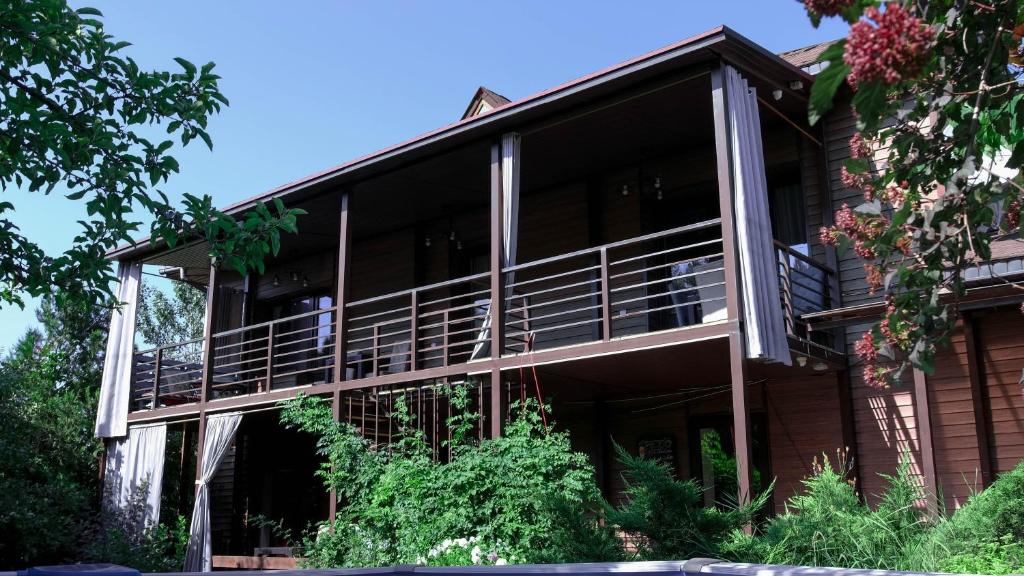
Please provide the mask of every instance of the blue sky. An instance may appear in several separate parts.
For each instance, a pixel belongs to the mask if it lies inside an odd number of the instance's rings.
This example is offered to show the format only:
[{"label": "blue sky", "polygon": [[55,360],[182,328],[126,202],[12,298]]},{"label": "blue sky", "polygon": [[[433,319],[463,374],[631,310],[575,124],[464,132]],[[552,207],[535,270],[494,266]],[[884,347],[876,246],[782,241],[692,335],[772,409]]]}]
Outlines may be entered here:
[{"label": "blue sky", "polygon": [[[214,150],[209,151],[199,143],[176,153],[182,171],[161,189],[173,196],[186,192],[212,195],[221,206],[457,120],[479,84],[515,99],[646,52],[724,23],[774,52],[843,36],[845,31],[840,22],[827,22],[815,31],[804,15],[802,4],[794,0],[753,0],[614,2],[597,0],[523,1],[502,4],[464,1],[359,0],[304,2],[203,2],[191,0],[168,2],[71,1],[74,6],[92,5],[103,11],[106,30],[120,40],[134,42],[126,51],[145,67],[174,68],[172,58],[179,55],[199,64],[214,60],[231,106],[211,122]],[[66,250],[84,213],[78,204],[56,195],[44,196],[9,190],[1,196],[16,205],[15,224],[50,252]],[[34,301],[24,309],[0,308],[0,349],[10,346],[34,320]]]}]

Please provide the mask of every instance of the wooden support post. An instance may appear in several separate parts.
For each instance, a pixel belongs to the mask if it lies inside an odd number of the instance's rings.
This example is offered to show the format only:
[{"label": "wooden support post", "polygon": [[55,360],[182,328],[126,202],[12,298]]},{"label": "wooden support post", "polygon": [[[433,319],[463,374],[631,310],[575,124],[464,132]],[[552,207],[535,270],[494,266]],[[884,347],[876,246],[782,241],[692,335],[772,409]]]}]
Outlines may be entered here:
[{"label": "wooden support post", "polygon": [[[504,262],[504,198],[502,189],[501,160],[500,143],[493,143],[491,150],[490,186],[491,190],[490,215],[490,291],[491,300],[489,312],[491,317],[490,328],[490,350],[492,358],[500,358],[504,350],[504,308],[505,292],[503,282],[502,269]],[[502,431],[501,402],[502,395],[500,390],[501,376],[500,368],[491,369],[490,433],[492,438],[500,437]],[[481,402],[483,402],[481,387]]]},{"label": "wooden support post", "polygon": [[155,355],[154,376],[152,395],[153,396],[151,409],[155,409],[159,407],[160,382],[162,357],[163,348],[161,347],[156,349]]},{"label": "wooden support post", "polygon": [[[331,489],[329,496],[329,519],[331,523],[331,528],[333,531],[333,525],[336,519],[337,509],[337,490]],[[337,423],[340,421],[341,413],[341,398],[339,390],[335,390],[332,395],[332,411],[334,422]]]},{"label": "wooden support post", "polygon": [[218,268],[211,262],[207,294],[204,325],[202,377],[201,390],[201,402],[204,406],[209,399],[210,388],[213,383],[214,363],[213,325],[219,306],[220,296],[218,286]]},{"label": "wooden support post", "polygon": [[746,365],[739,269],[739,262],[735,230],[735,221],[731,149],[729,136],[728,103],[726,92],[724,62],[720,64],[711,74],[717,175],[719,192],[727,316],[730,324],[729,335],[729,354],[732,409],[738,484],[738,503],[743,506],[751,501],[752,473],[752,456],[749,412],[746,381]]},{"label": "wooden support post", "polygon": [[607,248],[602,247],[600,251],[600,274],[601,296],[602,324],[602,336],[603,340],[608,341],[612,336],[612,324],[610,294],[610,281],[609,264]]},{"label": "wooden support post", "polygon": [[410,308],[411,312],[410,321],[410,350],[409,371],[414,373],[418,368],[418,332],[419,316],[418,312],[419,306],[419,296],[418,291],[414,289],[410,294]]},{"label": "wooden support post", "polygon": [[490,337],[491,358],[500,358],[504,350],[504,302],[505,292],[502,279],[502,269],[504,262],[504,222],[503,218],[504,206],[504,198],[502,189],[501,160],[500,143],[494,143],[491,150],[491,167],[490,178],[491,195],[490,218],[490,280],[491,302],[489,311],[491,316]]},{"label": "wooden support post", "polygon": [[930,406],[930,392],[928,388],[926,373],[915,368],[913,371],[915,404],[915,417],[921,457],[921,465],[925,486],[925,498],[928,512],[933,515],[938,514],[938,497],[939,491],[934,451]]},{"label": "wooden support post", "polygon": [[340,204],[339,229],[339,238],[335,305],[336,309],[335,324],[335,369],[334,382],[340,382],[346,380],[347,364],[346,338],[347,316],[346,306],[349,292],[350,260],[352,233],[349,218],[350,192],[343,192]]},{"label": "wooden support post", "polygon": [[266,366],[266,380],[264,388],[265,389],[260,391],[268,391],[272,389],[273,372],[274,364],[274,345],[276,324],[272,322],[268,326],[268,337],[266,355],[267,353]]},{"label": "wooden support post", "polygon": [[990,404],[984,381],[980,357],[978,350],[978,333],[976,327],[976,318],[968,311],[964,314],[962,326],[964,334],[972,400],[979,459],[979,471],[981,478],[981,489],[989,486],[993,479],[993,464],[990,438],[991,438]]}]

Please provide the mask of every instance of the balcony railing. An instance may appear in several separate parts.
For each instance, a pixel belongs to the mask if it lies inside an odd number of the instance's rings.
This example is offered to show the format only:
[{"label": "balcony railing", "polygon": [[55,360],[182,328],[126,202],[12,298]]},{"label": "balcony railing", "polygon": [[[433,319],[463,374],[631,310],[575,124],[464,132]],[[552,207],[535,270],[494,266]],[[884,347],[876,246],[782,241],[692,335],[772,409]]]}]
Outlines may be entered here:
[{"label": "balcony railing", "polygon": [[[498,324],[504,332],[504,356],[680,328],[726,320],[726,280],[720,219],[711,220],[505,268],[501,271],[505,312]],[[174,344],[135,353],[132,410],[157,408],[197,402],[202,396],[204,358],[213,358],[207,398],[214,399],[335,381],[337,309],[330,307],[212,335],[210,355],[204,352],[202,339]],[[462,365],[491,357],[491,274],[484,273],[346,304],[344,380],[353,380]],[[798,251],[775,242],[784,323],[790,335],[832,348],[832,334],[809,332],[801,316],[833,307],[834,271]]]},{"label": "balcony railing", "polygon": [[807,323],[801,319],[805,314],[827,310],[834,306],[832,293],[834,288],[835,270],[780,242],[775,241],[780,292],[787,334],[812,341],[825,346],[834,347],[834,338],[832,334],[823,332],[812,334],[808,332]]}]

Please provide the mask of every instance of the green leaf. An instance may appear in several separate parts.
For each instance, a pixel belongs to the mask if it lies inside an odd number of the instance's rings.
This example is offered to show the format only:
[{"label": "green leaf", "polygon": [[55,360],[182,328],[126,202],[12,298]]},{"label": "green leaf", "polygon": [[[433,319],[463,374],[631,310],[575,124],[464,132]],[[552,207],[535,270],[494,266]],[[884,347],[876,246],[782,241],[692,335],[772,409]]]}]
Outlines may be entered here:
[{"label": "green leaf", "polygon": [[860,130],[870,132],[877,128],[883,118],[886,106],[887,98],[886,86],[879,80],[865,84],[860,84],[854,94],[852,103],[856,110],[859,117],[858,126]]},{"label": "green leaf", "polygon": [[847,76],[849,69],[840,59],[832,62],[818,74],[812,86],[809,101],[808,120],[811,125],[816,124],[826,113],[832,109],[836,92]]},{"label": "green leaf", "polygon": [[91,7],[83,7],[76,10],[75,12],[80,15],[89,15],[102,17],[103,15],[101,11],[95,8]]},{"label": "green leaf", "polygon": [[187,60],[183,58],[179,57],[175,57],[174,60],[176,62],[185,70],[189,77],[195,77],[197,70],[196,66]]}]

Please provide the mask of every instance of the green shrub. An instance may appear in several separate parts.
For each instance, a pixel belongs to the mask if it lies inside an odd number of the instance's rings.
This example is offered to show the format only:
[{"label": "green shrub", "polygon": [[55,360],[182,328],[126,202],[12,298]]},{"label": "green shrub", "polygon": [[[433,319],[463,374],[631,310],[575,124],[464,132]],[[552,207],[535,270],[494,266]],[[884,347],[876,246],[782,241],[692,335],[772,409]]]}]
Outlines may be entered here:
[{"label": "green shrub", "polygon": [[134,493],[128,503],[122,508],[109,507],[102,512],[97,522],[86,531],[80,557],[75,561],[112,563],[134,568],[142,572],[178,572],[182,570],[190,533],[187,518],[178,515],[172,524],[145,524],[148,491],[145,485]]},{"label": "green shrub", "polygon": [[755,512],[766,504],[767,491],[749,505],[742,507],[731,506],[703,507],[703,488],[693,480],[678,481],[665,465],[653,460],[631,455],[620,446],[615,445],[618,458],[625,467],[626,499],[622,505],[608,508],[606,515],[608,522],[620,528],[632,541],[636,549],[635,557],[645,560],[661,560],[698,557],[715,557],[721,554],[721,545],[729,535],[751,521]]},{"label": "green shrub", "polygon": [[[1021,542],[1024,542],[1024,461],[1014,469],[1000,476],[986,489],[970,497],[965,505],[948,518],[942,521],[908,554],[907,565],[913,569],[935,571],[939,570],[958,571],[962,569],[969,570],[969,566],[990,566],[981,571],[988,573],[1002,573],[1021,569]],[[1015,557],[1016,568],[1005,568],[1007,562],[1013,566]]]},{"label": "green shrub", "polygon": [[817,466],[813,475],[803,481],[804,491],[794,496],[787,502],[785,512],[770,519],[752,536],[735,531],[723,548],[724,557],[745,562],[896,570],[904,567],[906,554],[928,530],[930,525],[917,505],[923,494],[909,470],[909,462],[904,459],[893,476],[882,475],[888,483],[876,508],[872,509],[861,501],[850,482],[825,459],[823,465]]},{"label": "green shrub", "polygon": [[[478,417],[469,411],[465,388],[453,387],[450,400],[456,415],[450,420],[452,457],[445,463],[435,462],[423,434],[413,426],[412,417],[401,402],[396,402],[397,440],[385,451],[377,451],[348,424],[334,422],[329,407],[319,399],[303,396],[287,402],[281,418],[286,425],[318,435],[318,452],[325,458],[319,471],[328,489],[338,490],[339,506],[335,525],[321,525],[317,532],[306,536],[303,543],[309,567],[378,566],[423,562],[447,540],[487,543],[484,557],[495,553],[508,562],[528,562],[564,558],[564,552],[554,548],[554,542],[580,541],[607,542],[597,521],[562,522],[570,513],[583,518],[602,507],[587,456],[572,451],[566,432],[548,432],[541,423],[535,403],[512,407],[516,416],[507,425],[503,437],[477,442],[470,432]],[[446,549],[444,557],[435,561],[462,562],[472,559],[453,549]]]}]

